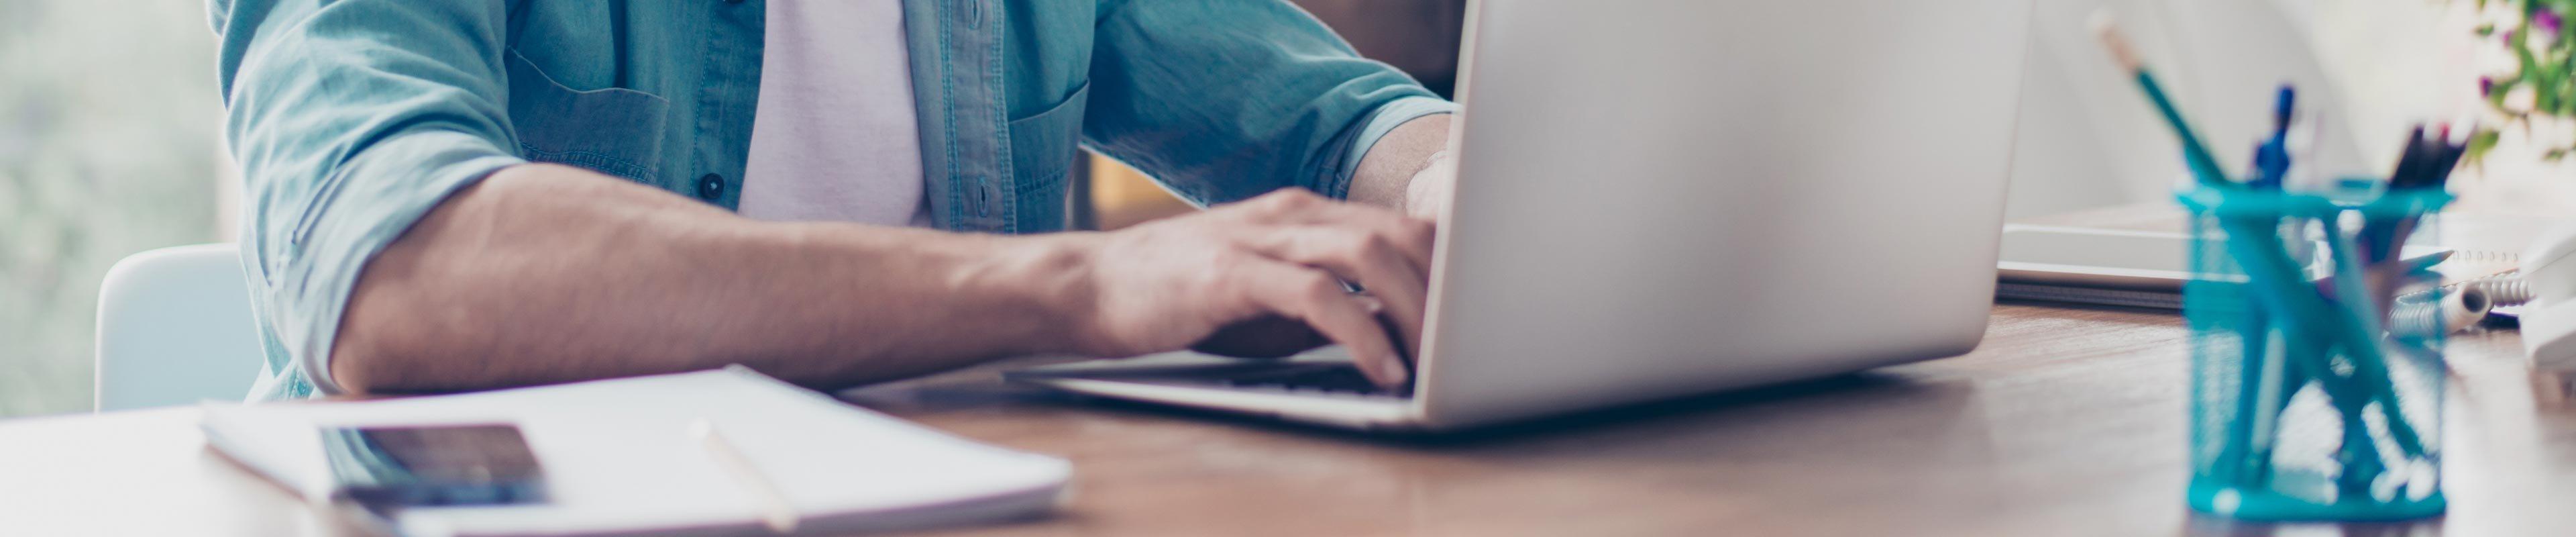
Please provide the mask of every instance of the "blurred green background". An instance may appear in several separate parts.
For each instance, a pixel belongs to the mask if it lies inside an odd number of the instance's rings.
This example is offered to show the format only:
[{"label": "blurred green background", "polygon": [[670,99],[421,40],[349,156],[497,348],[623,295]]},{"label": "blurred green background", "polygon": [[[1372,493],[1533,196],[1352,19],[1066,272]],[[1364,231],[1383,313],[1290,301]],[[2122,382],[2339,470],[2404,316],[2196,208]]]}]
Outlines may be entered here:
[{"label": "blurred green background", "polygon": [[98,286],[107,268],[126,255],[158,247],[217,241],[229,236],[231,182],[219,149],[220,101],[213,80],[213,38],[201,0],[0,0],[0,417],[84,411],[90,407],[92,337]]}]

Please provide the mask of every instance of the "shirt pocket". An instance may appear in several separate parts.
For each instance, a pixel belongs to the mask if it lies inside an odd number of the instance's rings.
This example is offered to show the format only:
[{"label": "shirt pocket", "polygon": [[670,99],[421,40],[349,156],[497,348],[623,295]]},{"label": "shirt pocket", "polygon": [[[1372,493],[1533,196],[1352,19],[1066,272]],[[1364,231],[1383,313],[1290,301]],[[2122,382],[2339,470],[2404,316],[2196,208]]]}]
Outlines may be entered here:
[{"label": "shirt pocket", "polygon": [[1017,198],[1025,201],[1019,205],[1022,231],[1059,228],[1063,225],[1066,197],[1063,184],[1079,155],[1080,132],[1087,107],[1089,83],[1084,83],[1058,104],[1030,116],[1011,120],[1008,125]]},{"label": "shirt pocket", "polygon": [[1091,60],[1101,0],[1002,0],[1001,10],[1008,25],[1001,37],[1007,50],[1003,56],[1010,64],[1004,75],[1013,82],[1008,90],[1009,112],[1014,117],[1043,113],[1058,103],[1056,99],[1081,86],[1094,66]]},{"label": "shirt pocket", "polygon": [[661,96],[625,88],[576,89],[558,82],[513,48],[507,52],[510,119],[518,139],[520,156],[530,161],[571,165],[654,185],[665,132],[669,102]]}]

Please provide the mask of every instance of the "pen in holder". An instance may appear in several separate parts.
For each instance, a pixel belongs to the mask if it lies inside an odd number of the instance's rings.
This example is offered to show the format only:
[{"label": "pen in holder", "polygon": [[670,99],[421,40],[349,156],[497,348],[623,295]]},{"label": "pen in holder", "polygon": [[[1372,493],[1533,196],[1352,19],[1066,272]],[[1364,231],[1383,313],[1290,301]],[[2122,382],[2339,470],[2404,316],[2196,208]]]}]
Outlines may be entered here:
[{"label": "pen in holder", "polygon": [[2439,280],[2426,261],[2408,259],[2397,251],[2411,228],[2451,200],[2440,188],[2318,193],[2244,187],[2229,181],[2208,181],[2176,196],[2191,213],[2191,279],[2185,286],[2185,316],[2191,332],[2191,507],[2205,512],[2247,520],[2392,520],[2439,515],[2446,505],[2440,486],[2441,411],[2444,377],[2442,322],[2392,321],[2388,313],[2404,295],[2415,301],[2436,290]]}]

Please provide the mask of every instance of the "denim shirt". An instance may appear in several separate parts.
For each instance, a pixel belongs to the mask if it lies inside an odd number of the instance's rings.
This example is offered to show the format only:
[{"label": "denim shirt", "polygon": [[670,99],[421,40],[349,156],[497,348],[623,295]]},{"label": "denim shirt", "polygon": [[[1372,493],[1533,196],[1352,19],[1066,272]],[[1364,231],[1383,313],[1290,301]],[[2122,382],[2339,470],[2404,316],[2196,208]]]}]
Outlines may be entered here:
[{"label": "denim shirt", "polygon": [[[739,198],[762,64],[764,4],[761,0],[615,2],[594,0],[210,0],[211,22],[221,38],[218,73],[228,112],[226,135],[246,183],[241,243],[268,360],[250,399],[282,399],[335,391],[326,363],[345,303],[365,263],[449,194],[501,168],[532,161],[581,166],[732,209]],[[903,0],[929,210],[936,227],[961,232],[1026,233],[1061,230],[1067,216],[1067,177],[1082,146],[1130,163],[1196,204],[1222,203],[1292,186],[1343,197],[1359,160],[1377,139],[1404,121],[1454,109],[1399,71],[1365,59],[1303,11],[1280,0]]]}]

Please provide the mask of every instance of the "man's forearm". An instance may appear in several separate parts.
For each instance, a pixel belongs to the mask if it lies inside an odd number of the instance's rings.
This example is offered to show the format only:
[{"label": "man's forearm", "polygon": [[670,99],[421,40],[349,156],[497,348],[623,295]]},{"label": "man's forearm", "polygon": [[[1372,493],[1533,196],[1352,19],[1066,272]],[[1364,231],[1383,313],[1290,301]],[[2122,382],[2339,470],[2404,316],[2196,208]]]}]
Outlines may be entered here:
[{"label": "man's forearm", "polygon": [[1348,197],[1349,201],[1409,211],[1417,204],[1410,202],[1408,192],[1414,177],[1429,165],[1432,157],[1446,148],[1453,116],[1449,114],[1436,114],[1413,119],[1398,126],[1379,139],[1363,158],[1354,174]]},{"label": "man's forearm", "polygon": [[527,165],[505,169],[448,199],[369,263],[351,296],[330,359],[331,376],[347,389],[372,392],[462,390],[691,370],[740,363],[796,383],[837,385],[937,371],[993,356],[1049,350],[1073,339],[1062,319],[1084,291],[1078,252],[1048,239],[970,235],[843,224],[758,222],[651,188],[565,166]]}]

